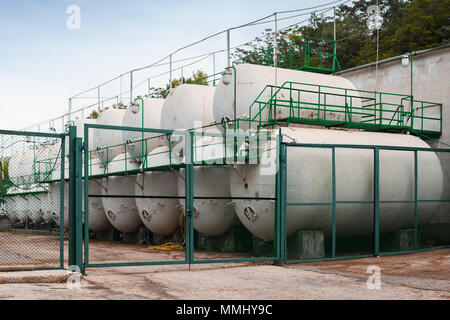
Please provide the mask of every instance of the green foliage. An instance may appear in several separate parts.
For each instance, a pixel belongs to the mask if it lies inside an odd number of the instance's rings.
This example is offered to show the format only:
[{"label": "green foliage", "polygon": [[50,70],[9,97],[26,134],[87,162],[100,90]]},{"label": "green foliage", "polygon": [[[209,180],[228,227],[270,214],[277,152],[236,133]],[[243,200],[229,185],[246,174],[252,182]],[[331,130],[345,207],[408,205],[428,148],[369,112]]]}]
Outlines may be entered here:
[{"label": "green foliage", "polygon": [[171,88],[175,88],[180,85],[183,84],[191,84],[204,85],[208,85],[208,75],[199,69],[197,72],[193,72],[193,73],[192,77],[186,79],[185,77],[184,77],[177,79],[172,80],[171,87],[170,84],[166,84],[165,89],[161,88],[151,88],[152,93],[148,97],[155,98],[166,98],[169,93],[170,89]]},{"label": "green foliage", "polygon": [[98,119],[99,114],[98,113],[96,110],[93,110],[89,116],[88,118],[91,119]]},{"label": "green foliage", "polygon": [[[442,45],[449,42],[450,34],[449,18],[450,14],[450,0],[378,0],[384,22],[380,34],[380,51],[379,58],[383,59],[405,53]],[[374,5],[375,1],[360,0],[348,5],[342,5],[336,8],[337,54],[341,67],[345,69],[376,61],[376,33],[368,30],[367,23],[368,15],[367,10],[370,5]],[[332,16],[312,15],[308,24],[300,27],[296,26],[283,30],[279,34],[278,44],[282,55],[288,54],[289,47],[301,45],[301,38],[305,36],[326,39],[333,39],[334,26]],[[273,30],[267,29],[263,34],[245,48],[238,49],[234,55],[234,59],[241,59],[245,57],[245,61],[251,63],[258,63],[258,52],[273,49]],[[292,68],[297,68],[296,64]],[[285,45],[292,42],[289,46]]]},{"label": "green foliage", "polygon": [[10,182],[9,179],[8,168],[9,162],[6,160],[2,161],[0,161],[0,196],[2,196],[7,193],[7,190]]}]

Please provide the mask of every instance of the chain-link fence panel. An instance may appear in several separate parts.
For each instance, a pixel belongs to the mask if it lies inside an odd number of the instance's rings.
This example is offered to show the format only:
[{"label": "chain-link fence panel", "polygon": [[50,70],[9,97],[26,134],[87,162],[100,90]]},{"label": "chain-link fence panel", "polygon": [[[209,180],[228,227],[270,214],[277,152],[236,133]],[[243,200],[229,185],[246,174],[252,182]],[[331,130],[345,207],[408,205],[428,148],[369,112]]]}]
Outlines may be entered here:
[{"label": "chain-link fence panel", "polygon": [[39,269],[46,268],[64,268],[64,222],[60,218],[64,210],[64,193],[60,183],[64,180],[64,170],[65,154],[64,135],[17,132],[0,132],[0,203],[1,207],[0,220],[0,265],[6,269],[10,267],[23,267]]}]

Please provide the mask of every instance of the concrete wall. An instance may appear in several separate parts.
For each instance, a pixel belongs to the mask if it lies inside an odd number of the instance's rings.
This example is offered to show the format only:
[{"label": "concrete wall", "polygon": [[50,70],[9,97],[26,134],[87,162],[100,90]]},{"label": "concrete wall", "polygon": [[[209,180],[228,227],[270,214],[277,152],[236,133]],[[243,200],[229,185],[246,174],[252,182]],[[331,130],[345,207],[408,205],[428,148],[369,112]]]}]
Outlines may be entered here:
[{"label": "concrete wall", "polygon": [[[446,144],[450,144],[450,47],[448,46],[440,49],[422,53],[417,53],[413,59],[413,91],[414,99],[442,103],[443,105],[443,113],[442,136],[438,139]],[[341,72],[338,74],[353,82],[358,89],[367,90],[396,93],[409,95],[411,90],[411,68],[403,66],[399,58],[393,61],[379,64],[378,71],[378,86],[375,80],[375,65],[370,65]],[[444,199],[450,200],[450,154],[438,154],[444,171]],[[432,223],[443,223],[450,224],[450,204],[442,204],[438,215],[433,219]],[[446,146],[433,141],[427,141],[432,147],[441,148],[447,148]]]}]

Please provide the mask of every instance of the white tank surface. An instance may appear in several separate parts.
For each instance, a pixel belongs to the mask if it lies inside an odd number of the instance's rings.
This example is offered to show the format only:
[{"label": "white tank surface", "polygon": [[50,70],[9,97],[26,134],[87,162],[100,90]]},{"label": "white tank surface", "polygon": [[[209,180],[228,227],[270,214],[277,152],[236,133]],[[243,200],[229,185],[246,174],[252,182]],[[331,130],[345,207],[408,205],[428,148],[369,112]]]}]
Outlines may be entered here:
[{"label": "white tank surface", "polygon": [[[142,223],[137,210],[135,198],[113,198],[103,197],[102,200],[104,211],[111,224],[118,230],[125,233],[134,233],[139,229]],[[135,196],[136,177],[130,176],[111,176],[103,179],[102,195],[105,196],[111,195],[128,196]],[[125,169],[132,170],[139,169],[139,165],[130,161],[125,162],[125,157],[130,158],[129,155],[124,154],[120,154],[113,159],[108,165],[108,173],[121,172],[125,171]]]},{"label": "white tank surface", "polygon": [[[88,197],[89,205],[89,229],[94,232],[103,232],[108,230],[112,226],[106,215],[103,205],[102,198]],[[101,195],[103,187],[102,182],[103,179],[90,179],[88,183],[89,195]],[[90,171],[89,175],[99,175],[104,173],[105,169],[98,163],[91,165]]]},{"label": "white tank surface", "polygon": [[23,223],[27,221],[28,216],[29,212],[27,210],[27,201],[24,197],[20,196],[13,197],[16,202],[16,216],[19,222]]},{"label": "white tank surface", "polygon": [[[248,119],[250,106],[261,93],[267,85],[274,85],[277,80],[277,86],[281,86],[287,81],[342,88],[352,89],[356,89],[354,85],[348,80],[342,77],[302,71],[270,67],[251,64],[240,64],[235,67],[236,71],[229,69],[232,74],[230,83],[226,84],[222,81],[219,82],[214,98],[214,107],[213,105],[214,118],[217,123],[234,119],[235,75],[236,77],[236,117],[239,119]],[[292,98],[294,102],[299,100],[298,91],[292,91],[292,97],[290,95],[289,90],[281,90],[276,97],[281,100],[288,100]],[[318,103],[318,95],[315,93],[301,92],[300,102]],[[327,104],[345,105],[345,98],[340,96],[327,95]],[[327,112],[327,120],[345,120],[345,113]],[[302,110],[301,117],[317,119],[319,114],[314,110]],[[318,87],[302,85],[296,85],[292,88],[318,92]],[[284,117],[289,115],[289,108],[280,108],[277,109],[277,118]],[[268,90],[259,97],[259,101],[269,101],[272,92]],[[328,88],[322,88],[322,92],[334,93],[338,93],[342,94],[342,91]],[[267,120],[268,116],[268,108],[261,112],[262,120]],[[361,106],[361,102],[358,97],[352,101],[354,107]],[[259,111],[258,106],[252,107],[252,119]],[[246,129],[244,123],[240,123],[240,127]],[[353,92],[355,96],[359,97],[359,93]],[[312,104],[308,108],[315,108]]]},{"label": "white tank surface", "polygon": [[[22,192],[27,193],[31,193],[46,190],[40,185],[35,182],[35,176],[36,154],[36,150],[32,149],[23,152],[19,165],[19,170],[21,177],[19,177],[19,184],[21,184]],[[24,214],[28,216],[33,223],[38,223],[43,222],[42,206],[41,202],[42,198],[42,194],[27,194],[23,196],[26,200],[26,206],[23,208]]]},{"label": "white tank surface", "polygon": [[[161,113],[165,100],[163,99],[143,98],[137,100],[134,104],[128,107],[123,119],[123,126],[129,127],[140,128],[160,129]],[[142,156],[149,153],[157,147],[163,145],[163,139],[157,139],[162,134],[144,132],[124,131],[122,132],[123,142],[127,144],[126,146],[128,154],[137,161],[141,163]],[[140,142],[145,139],[145,144]]]},{"label": "white tank surface", "polygon": [[[49,191],[47,194],[47,200],[48,206],[46,210],[46,215],[50,215],[55,223],[59,225],[60,209],[60,193],[61,195],[60,187],[60,183],[58,182],[54,182],[49,185]],[[65,201],[68,201],[68,198],[66,198]]]},{"label": "white tank surface", "polygon": [[161,114],[161,128],[170,130],[183,129],[185,130],[209,125],[214,121],[212,107],[216,88],[202,85],[182,84],[171,91],[165,101]]},{"label": "white tank surface", "polygon": [[[216,199],[219,198],[230,198],[231,195],[229,187],[230,172],[233,168],[217,166],[218,167],[194,167],[194,197],[211,197],[211,199],[194,199],[194,229],[206,236],[220,236],[226,233],[236,222],[236,215],[232,205],[232,199]],[[178,183],[178,190],[179,196],[185,196],[185,170],[181,168]],[[180,198],[180,204],[184,210],[185,200]]]},{"label": "white tank surface", "polygon": [[[72,122],[70,122],[70,124],[76,127],[77,135],[78,138],[82,138],[84,142],[84,125],[87,124],[95,124],[97,123],[97,119],[77,119]],[[89,132],[89,150],[93,150],[94,148],[94,129],[90,129]],[[65,152],[66,156],[70,155],[69,154],[69,149],[68,145],[66,145]],[[100,115],[102,114],[101,112]]]},{"label": "white tank surface", "polygon": [[[329,203],[332,199],[331,183],[332,176],[331,153],[330,149],[289,148],[287,159],[287,203]],[[336,149],[336,191],[337,201],[372,201],[374,192],[373,187],[373,150]],[[367,145],[382,145],[429,148],[427,144],[419,138],[409,135],[299,128],[283,128],[282,133],[300,143],[354,144]],[[414,199],[414,156],[412,152],[380,150],[380,201],[410,201]],[[269,151],[262,154],[264,164],[238,167],[239,173],[232,171],[230,183],[232,197],[254,197],[275,198],[275,176],[276,172],[275,151]],[[235,200],[235,210],[242,223],[256,236],[265,240],[273,240],[274,230],[274,215],[275,203],[270,201]],[[287,206],[287,237],[300,230],[323,230],[327,236],[331,233],[331,206]],[[337,209],[337,236],[351,236],[368,235],[373,232],[373,204],[338,204]],[[443,172],[438,158],[434,152],[418,152],[419,183],[418,192],[421,200],[441,200],[443,189]],[[385,233],[413,226],[413,204],[409,203],[380,204],[380,232]],[[439,203],[419,203],[419,227],[425,224],[436,214]]]},{"label": "white tank surface", "polygon": [[[223,198],[230,197],[229,182],[231,167],[221,166],[226,163],[232,163],[233,159],[233,138],[229,143],[225,143],[225,138],[213,135],[221,132],[217,130],[205,132],[203,136],[196,136],[194,147],[194,163],[202,162],[207,165],[218,165],[213,167],[205,166],[194,167],[194,197],[207,197],[207,196]],[[198,231],[207,236],[220,236],[227,232],[236,221],[236,216],[234,210],[231,206],[232,199],[200,199],[194,201],[194,228]],[[185,196],[185,170],[181,169],[178,181],[178,190],[179,196]],[[180,203],[183,209],[185,204],[184,199],[180,199]]]},{"label": "white tank surface", "polygon": [[[145,226],[155,234],[164,236],[173,234],[179,226],[179,220],[180,216],[183,212],[180,207],[178,199],[144,199],[136,198],[136,203],[140,217]],[[147,172],[138,175],[135,191],[136,196],[151,196],[178,197],[177,183],[178,179],[178,174],[171,171],[154,171],[152,172]],[[172,164],[179,163],[183,160],[173,155],[171,160],[169,160],[169,147],[161,147],[152,151],[149,155],[149,164],[154,167],[167,166],[172,160]]]},{"label": "white tank surface", "polygon": [[23,152],[18,152],[14,154],[13,154],[9,161],[8,168],[8,173],[10,181],[15,185],[18,185],[20,179],[17,178],[21,175],[20,167],[20,163],[22,158]]},{"label": "white tank surface", "polygon": [[[122,137],[122,131],[120,130],[93,129],[93,144],[91,150],[96,150],[97,156],[101,162],[105,163],[110,161],[124,152],[124,149]],[[110,108],[105,110],[100,113],[96,123],[99,125],[122,126],[126,109]]]},{"label": "white tank surface", "polygon": [[[17,209],[16,200],[16,196],[6,196],[5,199],[5,207],[6,215],[10,221],[11,223],[15,223],[19,221],[17,215]],[[7,192],[10,193],[14,193],[12,192]]]}]

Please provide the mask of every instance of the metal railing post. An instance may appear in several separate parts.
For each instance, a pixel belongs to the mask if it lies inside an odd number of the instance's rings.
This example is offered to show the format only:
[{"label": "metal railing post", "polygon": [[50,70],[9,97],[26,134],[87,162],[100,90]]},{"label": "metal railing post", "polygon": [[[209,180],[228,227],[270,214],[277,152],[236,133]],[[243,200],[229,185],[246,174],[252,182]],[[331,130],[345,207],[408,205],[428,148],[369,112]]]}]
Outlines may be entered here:
[{"label": "metal railing post", "polygon": [[380,256],[379,233],[379,196],[379,148],[375,146],[374,151],[374,256]]}]

